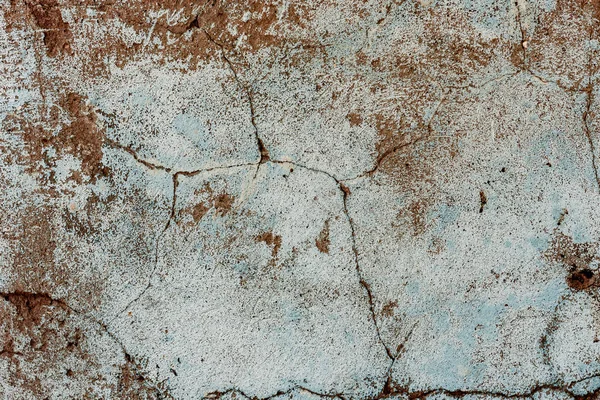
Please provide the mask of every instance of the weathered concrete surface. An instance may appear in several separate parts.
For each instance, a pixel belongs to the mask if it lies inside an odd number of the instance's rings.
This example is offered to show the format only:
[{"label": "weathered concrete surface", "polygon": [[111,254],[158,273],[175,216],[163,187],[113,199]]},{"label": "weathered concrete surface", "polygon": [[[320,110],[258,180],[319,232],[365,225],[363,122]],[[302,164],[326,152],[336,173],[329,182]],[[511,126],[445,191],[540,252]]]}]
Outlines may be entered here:
[{"label": "weathered concrete surface", "polygon": [[473,399],[592,399],[600,397],[600,181],[597,168],[600,161],[600,3],[596,0],[533,0],[203,1],[0,0],[0,398],[13,399],[246,399]]}]

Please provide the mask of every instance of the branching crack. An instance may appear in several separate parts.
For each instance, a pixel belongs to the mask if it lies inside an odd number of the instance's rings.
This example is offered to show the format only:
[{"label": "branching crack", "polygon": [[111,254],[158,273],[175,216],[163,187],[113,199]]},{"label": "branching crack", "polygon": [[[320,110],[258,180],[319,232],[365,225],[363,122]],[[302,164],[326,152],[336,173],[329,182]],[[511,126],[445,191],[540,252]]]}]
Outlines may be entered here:
[{"label": "branching crack", "polygon": [[[390,378],[386,383],[384,390],[376,395],[364,398],[367,400],[379,400],[401,396],[410,400],[426,399],[432,396],[444,395],[449,397],[458,398],[462,398],[466,396],[490,396],[505,399],[526,399],[544,391],[553,391],[563,393],[576,400],[585,400],[593,398],[600,393],[600,389],[594,391],[583,395],[577,395],[572,392],[572,388],[577,384],[595,378],[600,377],[600,374],[593,374],[564,385],[557,384],[550,384],[538,385],[525,392],[515,394],[511,394],[498,391],[472,390],[452,390],[441,388],[433,389],[422,391],[412,391],[407,388],[401,387],[394,388]],[[335,398],[344,400],[348,397],[343,393],[329,394],[316,392],[301,386],[295,386],[285,391],[281,390],[273,394],[266,397],[251,396],[238,389],[234,388],[222,391],[215,391],[207,394],[201,399],[208,400],[217,400],[226,395],[231,394],[239,394],[247,399],[256,400],[269,400],[277,397],[291,394],[294,390],[304,391],[323,398],[335,399]]]},{"label": "branching crack", "polygon": [[[588,141],[591,153],[591,161],[594,172],[595,178],[599,190],[600,192],[600,178],[598,173],[596,152],[595,145],[593,140],[589,122],[590,114],[593,101],[593,97],[594,87],[592,79],[593,74],[592,71],[592,50],[590,50],[588,61],[588,81],[584,91],[586,95],[586,108],[583,114],[583,128]],[[590,42],[592,39],[592,33],[590,30]]]},{"label": "branching crack", "polygon": [[288,395],[297,390],[302,392],[306,392],[322,398],[346,400],[345,399],[344,395],[340,393],[331,394],[325,393],[321,393],[299,385],[297,385],[287,390],[280,390],[269,396],[260,398],[256,396],[252,396],[245,393],[239,389],[233,388],[223,391],[214,391],[209,393],[202,397],[203,400],[217,400],[226,395],[232,394],[235,395],[240,395],[251,400],[270,400],[276,397]]},{"label": "branching crack", "polygon": [[[139,374],[140,366],[133,356],[127,351],[125,346],[116,335],[109,330],[107,325],[87,314],[69,305],[65,300],[54,298],[47,293],[39,293],[20,291],[13,291],[11,292],[0,292],[0,297],[20,308],[27,307],[34,307],[38,304],[56,306],[79,316],[97,326],[113,340],[117,344],[125,359],[126,363],[131,365],[134,370]],[[22,353],[1,349],[0,356],[4,354],[11,355],[23,355]],[[160,395],[173,399],[167,392],[161,392]],[[156,387],[154,389],[159,390]],[[23,310],[18,311],[23,312]]]},{"label": "branching crack", "polygon": [[153,170],[161,170],[170,173],[172,169],[161,165],[150,162],[141,158],[136,154],[138,153],[129,146],[125,146],[111,139],[107,138],[104,141],[104,143],[109,145],[109,146],[114,148],[123,150],[130,154],[137,162],[143,165],[147,168]]},{"label": "branching crack", "polygon": [[269,153],[260,137],[256,121],[255,108],[252,93],[249,87],[243,84],[233,64],[227,55],[224,46],[220,43],[212,38],[212,36],[205,30],[203,30],[209,41],[219,47],[223,59],[228,66],[238,86],[246,95],[250,110],[251,123],[253,127],[259,158],[257,165],[257,171],[255,174],[255,178],[260,165],[264,163],[270,159]]},{"label": "branching crack", "polygon": [[[515,394],[479,390],[471,391],[449,390],[441,388],[424,391],[413,391],[395,385],[392,378],[392,371],[394,364],[403,351],[402,346],[409,340],[413,327],[395,353],[384,342],[376,316],[374,295],[370,286],[364,278],[357,246],[355,226],[348,209],[347,201],[351,193],[346,183],[350,181],[374,174],[387,158],[407,147],[414,145],[433,136],[432,121],[445,100],[446,91],[442,96],[427,123],[423,126],[425,133],[409,142],[394,146],[380,155],[371,169],[355,177],[344,179],[340,179],[330,172],[289,161],[271,159],[269,153],[260,137],[255,118],[255,111],[253,99],[250,89],[242,83],[233,64],[227,56],[223,45],[214,40],[208,32],[204,31],[209,40],[220,48],[222,56],[238,85],[245,94],[249,104],[251,121],[260,158],[255,162],[187,171],[180,171],[141,159],[133,149],[109,139],[105,141],[109,146],[120,149],[128,153],[140,164],[151,170],[160,170],[171,174],[173,185],[172,201],[168,220],[156,239],[154,265],[148,279],[148,283],[138,296],[129,302],[126,307],[115,316],[111,322],[127,310],[152,287],[152,280],[158,268],[158,247],[160,241],[175,219],[177,200],[177,191],[180,176],[192,176],[206,172],[253,166],[256,167],[255,178],[261,165],[270,162],[276,164],[289,164],[306,170],[325,175],[333,180],[341,192],[344,213],[350,228],[354,262],[359,284],[365,292],[369,307],[370,316],[378,339],[391,362],[387,372],[387,379],[380,393],[370,400],[376,400],[404,394],[410,399],[424,399],[430,396],[442,394],[454,397],[461,397],[467,395],[483,395],[507,398],[525,398],[544,390],[561,391],[577,399],[570,389],[577,383],[600,376],[600,374],[595,374],[567,384],[559,380],[552,384],[539,385],[526,392]],[[592,154],[592,163],[597,184],[600,191],[600,179],[598,175],[595,148],[592,138],[589,120],[593,99],[593,90],[590,72],[590,80],[586,89],[580,91],[586,94],[586,107],[583,117],[584,128]],[[516,2],[517,12],[517,21],[521,34],[524,65],[520,72],[529,74],[545,83],[548,82],[531,71],[528,66],[526,33],[521,21],[521,15],[518,2]],[[286,391],[280,391],[261,400],[265,400],[290,393],[295,390],[302,390],[324,398],[345,398],[343,393],[327,394],[319,393],[300,386],[296,386]],[[204,399],[217,399],[227,394],[238,393],[249,399],[259,399],[248,395],[237,389],[230,389],[226,391],[216,391],[206,395]],[[480,88],[492,82],[519,74],[512,72],[489,80],[478,86],[468,86]],[[114,340],[118,342],[105,325],[97,321]],[[194,28],[198,28],[197,23],[189,25]],[[447,90],[457,89],[448,86]],[[124,353],[129,357],[121,343]]]},{"label": "branching crack", "polygon": [[204,169],[175,171],[171,168],[152,163],[139,157],[135,151],[129,147],[120,144],[113,140],[108,139],[104,142],[114,148],[123,150],[132,156],[140,164],[151,170],[160,170],[171,174],[173,189],[169,216],[165,224],[160,233],[156,236],[155,245],[154,264],[147,280],[147,283],[139,294],[129,302],[121,311],[117,312],[113,318],[108,322],[110,324],[121,315],[125,312],[147,292],[152,285],[152,280],[158,268],[158,249],[160,241],[170,226],[175,217],[177,198],[177,189],[179,185],[179,176],[185,176],[190,177],[204,173],[218,171],[222,171],[234,168],[239,168],[259,165],[259,163],[243,163],[205,168]]},{"label": "branching crack", "polygon": [[370,286],[365,280],[363,276],[359,261],[359,255],[356,243],[355,227],[352,218],[350,217],[347,205],[347,198],[351,193],[349,188],[340,180],[330,173],[325,171],[309,167],[293,162],[287,161],[271,160],[271,162],[278,164],[290,164],[303,169],[326,175],[335,182],[342,194],[343,210],[349,225],[351,233],[352,248],[354,255],[354,259],[355,267],[359,282],[366,294],[369,305],[369,310],[374,327],[379,341],[384,348],[389,359],[393,362],[395,358],[391,350],[385,343],[381,335],[375,312],[373,295]]}]

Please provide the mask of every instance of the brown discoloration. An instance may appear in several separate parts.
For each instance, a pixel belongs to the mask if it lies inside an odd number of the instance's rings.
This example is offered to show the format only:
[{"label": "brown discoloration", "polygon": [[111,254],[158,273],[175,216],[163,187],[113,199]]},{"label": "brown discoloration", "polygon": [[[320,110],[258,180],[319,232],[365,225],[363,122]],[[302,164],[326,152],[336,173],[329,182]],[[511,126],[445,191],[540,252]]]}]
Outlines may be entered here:
[{"label": "brown discoloration", "polygon": [[70,93],[67,97],[64,104],[72,119],[72,122],[62,130],[55,140],[55,145],[59,151],[69,153],[82,160],[82,171],[91,178],[92,182],[99,176],[108,175],[109,171],[102,166],[102,147],[104,140],[104,132],[98,128],[96,114],[86,106],[83,97],[74,93]]},{"label": "brown discoloration", "polygon": [[[273,4],[257,1],[251,1],[240,3],[221,1],[217,1],[207,8],[198,17],[198,25],[209,31],[216,40],[230,48],[241,45],[235,42],[242,37],[248,50],[256,51],[262,48],[279,44],[276,36],[270,31],[277,21],[277,7]],[[243,17],[245,13],[250,13],[251,17],[248,21],[244,22]],[[294,11],[293,16],[297,17],[298,13]],[[238,33],[233,36],[232,32]]]},{"label": "brown discoloration", "polygon": [[544,253],[544,257],[549,261],[562,265],[568,272],[566,279],[568,286],[575,290],[584,290],[596,285],[597,281],[596,272],[592,269],[591,264],[599,259],[596,254],[598,249],[599,244],[595,242],[589,243],[575,243],[572,238],[555,229],[550,248]]},{"label": "brown discoloration", "polygon": [[559,218],[557,222],[557,226],[559,226],[563,223],[565,219],[568,214],[568,210],[567,209],[563,209],[560,214]]},{"label": "brown discoloration", "polygon": [[428,253],[433,256],[441,254],[445,249],[446,247],[445,242],[442,238],[438,237],[434,237],[431,241],[431,242],[427,250]]},{"label": "brown discoloration", "polygon": [[191,212],[194,222],[197,224],[209,210],[209,206],[208,208],[204,203],[199,203],[193,207]]},{"label": "brown discoloration", "polygon": [[315,244],[317,248],[321,253],[325,253],[328,254],[329,252],[330,241],[329,234],[329,220],[326,220],[324,224],[323,228],[319,235],[317,239],[315,239]]},{"label": "brown discoloration", "polygon": [[389,302],[383,306],[381,311],[381,315],[385,317],[393,317],[395,313],[394,309],[398,307],[398,305],[397,301],[391,301]]},{"label": "brown discoloration", "polygon": [[71,46],[73,39],[69,24],[63,20],[60,8],[57,0],[24,0],[27,8],[34,18],[36,25],[44,31],[44,43],[47,49],[47,53],[49,57],[53,57],[64,54],[72,54],[72,50]]},{"label": "brown discoloration", "polygon": [[47,273],[55,268],[54,259],[54,252],[56,248],[55,228],[52,222],[52,213],[49,209],[31,207],[24,213],[21,225],[16,230],[14,239],[13,274],[22,280],[19,282],[20,290],[26,290],[31,289],[31,285],[43,282]]},{"label": "brown discoloration", "polygon": [[589,51],[579,51],[587,46],[588,41],[600,38],[600,31],[598,23],[598,0],[557,0],[555,8],[551,11],[540,15],[528,40],[528,46],[526,50],[526,61],[529,67],[558,80],[559,85],[568,89],[583,89],[581,78],[595,72],[589,70]]},{"label": "brown discoloration", "polygon": [[30,173],[38,172],[41,180],[48,180],[52,182],[54,178],[52,170],[47,174],[41,174],[47,166],[53,165],[53,162],[44,151],[52,143],[53,134],[39,124],[35,124],[30,122],[24,118],[16,115],[9,115],[3,122],[2,127],[7,133],[11,133],[20,136],[24,143],[24,151],[15,152],[14,157],[14,162],[25,166],[25,172]]},{"label": "brown discoloration", "polygon": [[204,199],[200,201],[197,200],[196,204],[180,209],[176,214],[176,220],[178,224],[182,222],[182,218],[186,215],[190,215],[193,221],[188,221],[185,225],[193,226],[197,225],[208,212],[213,208],[214,208],[216,215],[222,217],[227,215],[233,209],[233,205],[235,201],[235,197],[225,192],[216,195],[210,184],[206,183],[202,188],[195,190],[195,195]]},{"label": "brown discoloration", "polygon": [[591,270],[586,268],[586,269],[572,271],[567,278],[567,283],[572,289],[579,290],[584,290],[596,285],[597,283],[597,277],[595,273]]},{"label": "brown discoloration", "polygon": [[[40,123],[33,123],[22,117],[14,115],[3,122],[3,127],[9,132],[20,135],[25,145],[26,152],[18,156],[19,162],[27,165],[27,172],[47,173],[41,175],[41,179],[45,179],[54,184],[54,172],[45,170],[55,165],[57,156],[50,156],[47,150],[53,147],[58,155],[70,154],[82,162],[81,170],[93,184],[98,177],[107,176],[111,173],[102,163],[103,152],[102,147],[105,139],[104,132],[98,125],[96,115],[92,109],[85,104],[85,100],[82,96],[75,93],[70,93],[62,100],[62,105],[68,116],[70,122],[66,124],[61,123],[57,115],[54,115],[44,124],[58,130],[58,134],[53,134],[51,129],[45,127]],[[73,180],[81,179],[81,176],[73,175]]]},{"label": "brown discoloration", "polygon": [[414,236],[418,236],[422,234],[426,231],[427,227],[427,214],[429,203],[425,200],[416,200],[411,202],[408,206],[401,209],[398,215],[399,219],[406,222],[412,228],[412,232]]},{"label": "brown discoloration", "polygon": [[89,219],[79,215],[75,212],[65,211],[62,216],[62,221],[63,219],[65,229],[69,232],[74,233],[80,237],[85,237],[89,235],[93,235],[98,233],[98,229],[91,223]]},{"label": "brown discoloration", "polygon": [[[0,294],[0,357],[8,363],[9,378],[4,384],[17,389],[22,396],[42,399],[57,396],[56,380],[69,379],[69,392],[79,398],[100,398],[99,390],[110,393],[113,398],[149,398],[135,396],[140,393],[155,394],[160,388],[145,379],[131,381],[126,378],[131,375],[140,376],[140,367],[128,354],[121,362],[121,377],[117,382],[111,374],[103,371],[107,366],[102,354],[93,353],[98,337],[89,337],[98,334],[84,328],[81,318],[77,317],[67,304],[44,293],[14,291]],[[115,356],[119,354],[119,345],[115,344]]]},{"label": "brown discoloration", "polygon": [[411,214],[412,225],[414,230],[414,234],[417,235],[421,234],[425,232],[427,226],[426,211],[427,209],[423,201],[414,201],[409,208],[410,216]]},{"label": "brown discoloration", "polygon": [[363,121],[362,117],[359,113],[353,112],[351,113],[349,113],[346,118],[347,118],[349,122],[351,127],[355,127],[361,125]]},{"label": "brown discoloration", "polygon": [[273,266],[276,265],[278,259],[278,255],[280,248],[282,244],[282,239],[280,235],[276,235],[271,231],[267,231],[255,237],[256,242],[264,242],[268,246],[272,247],[271,258],[269,264]]},{"label": "brown discoloration", "polygon": [[379,135],[379,140],[376,145],[376,149],[378,153],[378,160],[392,147],[399,141],[404,130],[408,126],[403,126],[402,120],[397,120],[397,116],[388,116],[381,114],[377,114],[374,116],[375,120],[375,126]]},{"label": "brown discoloration", "polygon": [[[109,75],[109,63],[114,62],[119,68],[141,58],[152,59],[155,64],[163,65],[172,61],[180,61],[186,64],[186,70],[192,70],[210,61],[221,60],[221,47],[232,54],[253,53],[268,47],[285,48],[291,40],[285,35],[286,29],[297,29],[306,25],[314,11],[305,5],[295,4],[284,8],[279,3],[255,1],[233,2],[220,0],[208,2],[140,0],[124,2],[106,2],[99,4],[92,2],[45,0],[11,0],[11,11],[7,15],[7,23],[12,27],[23,27],[24,9],[28,10],[35,28],[44,30],[44,41],[49,56],[54,57],[60,54],[68,54],[83,61],[79,70],[83,77],[91,78]],[[82,24],[71,26],[62,19],[61,8]],[[314,41],[298,35],[292,42],[315,48]],[[94,30],[85,29],[86,22],[102,25],[110,29]],[[139,38],[133,42],[122,25],[133,30]],[[87,13],[87,7],[96,9],[93,19]]]},{"label": "brown discoloration", "polygon": [[[21,321],[26,328],[31,329],[35,325],[40,323],[44,314],[47,310],[47,307],[53,304],[53,300],[48,294],[40,294],[28,292],[12,292],[1,294],[4,299],[14,305],[16,308]],[[55,303],[63,306],[59,301]]]},{"label": "brown discoloration", "polygon": [[156,384],[152,382],[141,372],[143,369],[142,365],[134,360],[129,354],[125,354],[125,363],[122,364],[118,382],[116,387],[119,399],[145,400],[146,399],[167,399],[174,400],[167,390],[164,382]]},{"label": "brown discoloration", "polygon": [[[70,298],[77,299],[79,306],[87,310],[98,309],[104,286],[105,275],[99,274],[86,277],[81,268],[89,262],[80,251],[87,241],[99,232],[94,217],[95,213],[103,214],[101,210],[89,210],[87,214],[82,211],[79,215],[60,207],[48,205],[43,207],[29,207],[15,216],[14,227],[10,235],[6,235],[11,251],[6,253],[9,266],[10,283],[5,288],[15,292],[48,293],[67,292]],[[140,251],[148,249],[143,246],[139,246]]]},{"label": "brown discoloration", "polygon": [[216,210],[217,215],[224,216],[231,211],[235,198],[227,193],[223,193],[216,196],[213,201],[214,206]]},{"label": "brown discoloration", "polygon": [[480,204],[479,213],[483,213],[485,205],[487,204],[487,197],[484,191],[482,190],[480,190],[479,195],[480,200]]}]

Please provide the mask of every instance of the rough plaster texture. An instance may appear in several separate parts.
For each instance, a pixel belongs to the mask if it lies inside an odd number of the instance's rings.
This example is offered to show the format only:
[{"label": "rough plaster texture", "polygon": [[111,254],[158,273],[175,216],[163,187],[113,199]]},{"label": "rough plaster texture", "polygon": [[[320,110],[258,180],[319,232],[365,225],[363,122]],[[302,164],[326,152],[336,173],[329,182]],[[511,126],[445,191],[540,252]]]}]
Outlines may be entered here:
[{"label": "rough plaster texture", "polygon": [[0,0],[0,398],[5,399],[421,399],[600,399],[600,161],[600,2],[596,0],[270,0],[266,1],[98,0]]}]

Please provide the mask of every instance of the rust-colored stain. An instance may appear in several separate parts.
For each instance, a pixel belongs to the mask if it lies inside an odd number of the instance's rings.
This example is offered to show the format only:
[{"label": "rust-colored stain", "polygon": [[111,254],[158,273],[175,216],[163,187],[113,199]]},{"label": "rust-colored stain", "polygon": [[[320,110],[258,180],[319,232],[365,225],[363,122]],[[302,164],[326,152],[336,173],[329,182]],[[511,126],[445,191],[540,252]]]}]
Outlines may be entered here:
[{"label": "rust-colored stain", "polygon": [[63,20],[59,2],[56,0],[26,0],[25,3],[29,12],[33,15],[36,25],[42,30],[44,39],[43,40],[47,50],[48,57],[55,57],[62,54],[72,54],[72,50],[71,45],[73,40],[73,36],[70,30],[69,24]]},{"label": "rust-colored stain", "polygon": [[394,310],[398,307],[398,302],[396,301],[391,301],[382,307],[381,312],[382,315],[389,318],[394,316],[395,312]]},{"label": "rust-colored stain", "polygon": [[213,201],[215,209],[216,209],[217,215],[224,216],[231,211],[234,201],[233,197],[226,193],[223,193],[216,196]]},{"label": "rust-colored stain", "polygon": [[255,237],[256,242],[264,242],[267,246],[272,247],[271,255],[271,259],[268,265],[275,266],[278,260],[278,256],[282,243],[282,239],[280,235],[276,235],[271,231],[267,231]]},{"label": "rust-colored stain", "polygon": [[322,229],[318,237],[315,241],[315,244],[317,248],[321,253],[325,253],[328,254],[329,252],[330,241],[329,232],[329,220],[326,220]]},{"label": "rust-colored stain", "polygon": [[563,266],[567,272],[566,281],[569,287],[575,290],[584,290],[592,287],[597,283],[596,273],[592,268],[592,263],[598,259],[596,254],[598,247],[598,242],[584,243],[575,243],[571,237],[564,234],[557,229],[554,233],[550,247],[544,255],[549,261],[557,263]]},{"label": "rust-colored stain", "polygon": [[133,0],[129,1],[7,0],[0,7],[0,380],[0,395],[10,398],[147,399],[325,398],[374,400],[481,397],[514,398],[597,398],[600,392],[591,383],[600,373],[592,361],[600,358],[598,199],[598,41],[600,37],[600,0],[517,1],[381,1]]}]

